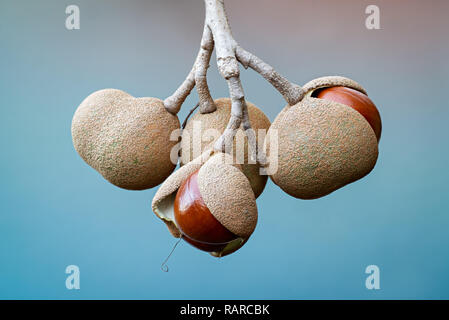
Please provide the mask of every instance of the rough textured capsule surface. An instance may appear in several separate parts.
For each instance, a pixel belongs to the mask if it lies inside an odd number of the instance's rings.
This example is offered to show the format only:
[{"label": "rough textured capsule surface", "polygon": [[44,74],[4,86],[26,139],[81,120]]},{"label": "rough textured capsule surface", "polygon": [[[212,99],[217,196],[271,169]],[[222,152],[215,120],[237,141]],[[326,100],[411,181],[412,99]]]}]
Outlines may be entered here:
[{"label": "rough textured capsule surface", "polygon": [[151,188],[161,183],[174,170],[175,165],[171,159],[171,151],[178,141],[169,141],[172,131],[180,128],[179,119],[166,111],[162,101],[156,98],[135,98],[123,91],[114,89],[105,89],[93,93],[84,100],[75,112],[72,122],[72,138],[75,149],[85,161],[111,183],[124,189],[137,190]]},{"label": "rough textured capsule surface", "polygon": [[376,137],[370,125],[360,113],[345,105],[325,100],[308,97],[294,106],[290,106],[283,110],[282,115],[278,116],[271,126],[268,134],[278,134],[278,146],[270,145],[271,138],[265,140],[268,154],[271,148],[278,148],[278,170],[270,176],[274,182],[287,193],[297,198],[312,199],[324,196],[343,186],[361,178],[372,170],[376,162],[378,154],[378,146]]},{"label": "rough textured capsule surface", "polygon": [[348,87],[359,91],[367,95],[366,90],[358,83],[352,79],[340,76],[327,76],[323,77],[317,78],[310,81],[303,86],[303,90],[306,92],[306,96],[310,96],[315,90],[322,88],[338,86]]},{"label": "rough textured capsule surface", "polygon": [[224,157],[217,156],[208,161],[200,168],[198,175],[198,184],[201,195],[206,205],[214,217],[227,229],[236,235],[242,238],[247,238],[251,235],[255,228],[257,223],[257,208],[254,194],[247,178],[238,168],[223,161]]}]

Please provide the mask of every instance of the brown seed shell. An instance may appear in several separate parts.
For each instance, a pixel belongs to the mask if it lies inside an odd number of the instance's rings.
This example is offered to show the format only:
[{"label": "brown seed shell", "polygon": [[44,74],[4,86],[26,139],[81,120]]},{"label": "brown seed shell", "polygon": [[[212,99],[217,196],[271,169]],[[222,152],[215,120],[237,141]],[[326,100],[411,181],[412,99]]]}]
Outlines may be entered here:
[{"label": "brown seed shell", "polygon": [[181,128],[178,118],[165,110],[163,102],[156,98],[135,98],[123,91],[114,89],[105,89],[93,93],[84,100],[75,112],[72,122],[72,135],[74,147],[84,160],[107,180],[117,186],[125,189],[136,190],[151,188],[161,183],[174,170],[175,165],[170,158],[171,149],[179,142],[170,140],[171,131]]},{"label": "brown seed shell", "polygon": [[156,193],[152,201],[152,208],[154,213],[167,224],[169,230],[173,236],[178,238],[182,235],[177,226],[174,217],[174,203],[177,191],[181,185],[189,176],[200,168],[205,160],[203,158],[204,154],[180,168],[173,173],[165,180]]},{"label": "brown seed shell", "polygon": [[[255,199],[252,191],[246,178],[240,171],[241,167],[237,164],[230,165],[233,161],[232,157],[227,154],[219,153],[213,154],[214,150],[207,150],[201,156],[190,162],[173,173],[160,187],[152,201],[152,208],[155,214],[165,222],[170,232],[174,237],[179,238],[182,234],[176,225],[174,214],[174,203],[177,192],[182,183],[193,173],[201,167],[207,165],[208,170],[214,170],[219,166],[227,172],[233,170],[232,174],[221,177],[219,170],[213,173],[219,175],[214,178],[216,186],[221,186],[226,191],[231,181],[237,180],[238,185],[242,186],[245,195],[246,193],[250,204],[244,204],[249,207],[245,211],[250,211],[251,219],[236,219],[239,221],[249,222],[251,225],[245,227],[239,226],[237,222],[230,223],[231,227],[238,225],[234,229],[238,231],[244,229],[242,233],[246,238],[238,238],[232,241],[220,252],[210,252],[211,256],[222,257],[235,251],[245,244],[253,230],[257,221],[257,207],[255,207]],[[219,192],[219,198],[230,193],[228,192]],[[208,203],[218,204],[221,200],[208,201]],[[215,196],[211,192],[206,190],[205,194],[208,196]],[[218,217],[223,215],[219,209],[212,212],[218,212]],[[246,180],[246,184],[240,181],[242,179]],[[236,180],[230,176],[238,176]],[[211,178],[201,180],[210,180]],[[235,170],[240,173],[238,175]],[[203,192],[200,192],[203,197]]]}]

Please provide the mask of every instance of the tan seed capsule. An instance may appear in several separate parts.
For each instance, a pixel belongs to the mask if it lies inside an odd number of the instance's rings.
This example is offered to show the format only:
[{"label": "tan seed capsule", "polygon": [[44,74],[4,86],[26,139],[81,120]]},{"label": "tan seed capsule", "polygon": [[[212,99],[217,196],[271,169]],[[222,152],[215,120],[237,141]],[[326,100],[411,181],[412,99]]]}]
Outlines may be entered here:
[{"label": "tan seed capsule", "polygon": [[[378,142],[373,129],[365,118],[358,111],[344,104],[313,97],[314,91],[322,88],[338,86],[348,87],[365,94],[365,90],[358,84],[352,80],[341,77],[327,77],[313,80],[304,86],[307,93],[305,98],[296,105],[285,107],[275,120],[272,125],[265,141],[269,155],[271,148],[277,148],[278,156],[278,170],[270,176],[274,182],[287,193],[297,198],[306,199],[312,199],[324,196],[338,189],[367,175],[374,168],[378,155]],[[278,145],[274,146],[270,144],[272,134],[278,134]]]},{"label": "tan seed capsule", "polygon": [[176,158],[174,164],[171,158],[171,151],[178,141],[170,141],[170,135],[172,131],[181,128],[178,118],[165,110],[163,102],[156,98],[135,98],[123,91],[114,89],[105,89],[93,93],[84,100],[75,112],[72,122],[72,138],[75,149],[85,161],[111,183],[124,189],[139,190],[151,188],[159,184],[166,179],[175,168]]}]

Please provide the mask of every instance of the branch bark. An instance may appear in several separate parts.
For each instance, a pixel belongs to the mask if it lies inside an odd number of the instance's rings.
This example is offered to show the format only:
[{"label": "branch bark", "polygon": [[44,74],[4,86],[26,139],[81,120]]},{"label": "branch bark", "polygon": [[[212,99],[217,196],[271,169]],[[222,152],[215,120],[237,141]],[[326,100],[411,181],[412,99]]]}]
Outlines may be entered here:
[{"label": "branch bark", "polygon": [[196,84],[200,102],[200,109],[202,113],[214,112],[216,109],[208,87],[206,75],[213,49],[214,49],[214,42],[210,29],[205,25],[201,41],[201,45],[193,67],[184,81],[171,96],[167,97],[164,101],[164,105],[167,111],[175,115],[178,113],[182,105],[193,89]]},{"label": "branch bark", "polygon": [[211,96],[207,83],[207,72],[214,47],[215,45],[218,70],[227,83],[232,104],[230,119],[224,132],[216,142],[214,148],[220,151],[229,153],[232,148],[234,136],[241,125],[248,138],[249,150],[250,157],[262,166],[268,165],[265,154],[257,148],[257,142],[255,133],[251,126],[243,88],[240,78],[239,62],[245,69],[249,67],[256,71],[275,87],[282,95],[289,105],[294,105],[304,98],[304,91],[300,86],[290,82],[272,67],[253,54],[240,47],[233,37],[224,6],[224,0],[204,0],[206,11],[205,24],[200,49],[194,65],[186,79],[173,95],[165,99],[164,103],[167,110],[176,115],[186,98],[196,84],[200,102],[200,113],[207,113],[215,111],[216,107]]},{"label": "branch bark", "polygon": [[237,59],[235,55],[235,49],[237,44],[232,35],[224,6],[224,0],[205,0],[206,14],[206,24],[212,32],[216,47],[217,65],[220,73],[227,82],[232,104],[230,120],[224,132],[214,145],[215,149],[225,152],[230,150],[232,145],[233,139],[242,122],[243,114],[243,109],[247,108],[244,96],[243,88],[240,79],[240,73]]},{"label": "branch bark", "polygon": [[201,43],[201,47],[198,56],[198,58],[195,64],[195,78],[196,86],[199,98],[200,110],[201,113],[208,113],[213,112],[217,109],[211,96],[207,82],[207,68],[208,70],[213,48],[214,50],[214,42],[212,33],[209,27],[205,24]]},{"label": "branch bark", "polygon": [[[229,152],[232,148],[234,137],[238,129],[242,126],[248,139],[249,152],[250,158],[263,166],[267,165],[266,155],[262,152],[258,152],[256,136],[254,131],[251,126],[243,88],[241,83],[237,52],[240,50],[242,54],[242,59],[246,57],[233,37],[224,6],[224,0],[205,0],[206,12],[206,24],[211,29],[216,46],[217,58],[217,64],[219,71],[223,78],[227,81],[232,104],[230,119],[224,132],[216,142],[214,146],[215,149],[224,152]],[[248,62],[256,60],[249,58]],[[273,79],[272,83],[277,82]],[[280,76],[279,79],[285,79]],[[271,68],[272,72],[275,69]],[[268,66],[267,64],[262,66]],[[275,77],[269,77],[271,79]]]},{"label": "branch bark", "polygon": [[275,70],[274,68],[253,54],[245,50],[241,47],[237,45],[236,52],[236,56],[239,61],[244,67],[246,69],[249,67],[256,71],[277,89],[285,99],[289,105],[294,105],[303,99],[305,93],[302,87],[289,81]]},{"label": "branch bark", "polygon": [[195,64],[189,73],[187,77],[184,81],[171,96],[167,97],[164,101],[164,105],[166,110],[174,115],[178,113],[181,107],[185,100],[188,96],[195,85]]}]

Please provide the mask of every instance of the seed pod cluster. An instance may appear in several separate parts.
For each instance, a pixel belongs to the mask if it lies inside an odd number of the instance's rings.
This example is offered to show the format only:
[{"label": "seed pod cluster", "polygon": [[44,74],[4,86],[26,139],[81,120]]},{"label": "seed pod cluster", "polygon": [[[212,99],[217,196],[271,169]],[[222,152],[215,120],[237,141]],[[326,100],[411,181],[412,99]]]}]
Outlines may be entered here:
[{"label": "seed pod cluster", "polygon": [[[135,98],[120,90],[108,89],[95,92],[86,98],[76,110],[72,123],[72,135],[75,148],[82,158],[106,179],[115,185],[125,189],[136,190],[151,188],[162,183],[152,202],[153,212],[166,224],[173,237],[182,238],[193,246],[219,258],[234,252],[243,246],[255,230],[258,218],[256,199],[265,188],[267,176],[260,174],[258,164],[248,163],[248,140],[242,127],[238,130],[234,139],[234,148],[230,154],[214,151],[214,144],[227,127],[231,114],[231,100],[227,98],[215,99],[216,111],[208,113],[197,112],[186,124],[180,144],[180,168],[173,172],[177,159],[176,147],[178,142],[171,139],[173,131],[181,129],[178,118],[166,110],[162,101],[156,98]],[[342,77],[323,77],[311,81],[302,87],[306,94],[302,100],[294,105],[285,107],[278,115],[272,124],[262,111],[247,101],[249,118],[256,135],[258,145],[263,144],[270,162],[272,154],[277,154],[277,170],[269,175],[273,182],[289,195],[302,199],[317,199],[367,175],[376,165],[382,125],[378,110],[368,97],[365,89],[353,80]],[[239,162],[236,145],[243,140],[243,162]],[[259,129],[269,130],[264,140],[257,134]]]}]

